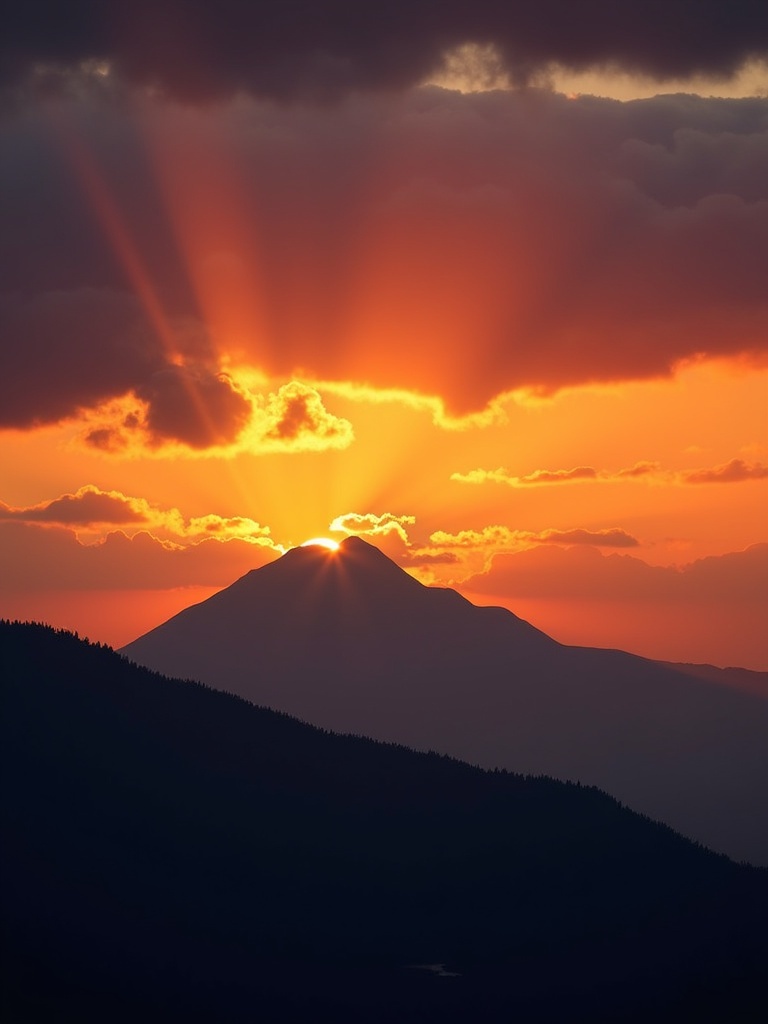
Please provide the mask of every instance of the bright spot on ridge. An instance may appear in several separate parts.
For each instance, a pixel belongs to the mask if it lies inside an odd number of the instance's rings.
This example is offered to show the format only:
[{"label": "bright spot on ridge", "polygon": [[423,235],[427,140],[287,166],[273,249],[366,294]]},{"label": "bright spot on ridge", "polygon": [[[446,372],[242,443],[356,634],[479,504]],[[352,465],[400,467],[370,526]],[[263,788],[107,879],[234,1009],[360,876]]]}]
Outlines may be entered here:
[{"label": "bright spot on ridge", "polygon": [[317,537],[305,541],[300,546],[321,546],[333,551],[339,550],[339,542],[336,541],[329,538],[321,537]]}]

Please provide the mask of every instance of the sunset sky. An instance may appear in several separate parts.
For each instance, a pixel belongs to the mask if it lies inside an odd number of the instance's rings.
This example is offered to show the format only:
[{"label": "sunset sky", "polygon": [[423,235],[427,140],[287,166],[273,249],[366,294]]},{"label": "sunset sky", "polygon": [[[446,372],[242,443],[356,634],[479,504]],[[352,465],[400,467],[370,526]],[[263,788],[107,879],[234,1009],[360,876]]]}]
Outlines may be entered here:
[{"label": "sunset sky", "polygon": [[426,583],[454,586],[475,602],[506,606],[563,642],[620,647],[649,657],[768,669],[768,7],[748,2],[513,2],[159,2],[101,3],[27,4],[0,42],[0,614],[44,620],[118,646],[310,537],[361,534]]}]

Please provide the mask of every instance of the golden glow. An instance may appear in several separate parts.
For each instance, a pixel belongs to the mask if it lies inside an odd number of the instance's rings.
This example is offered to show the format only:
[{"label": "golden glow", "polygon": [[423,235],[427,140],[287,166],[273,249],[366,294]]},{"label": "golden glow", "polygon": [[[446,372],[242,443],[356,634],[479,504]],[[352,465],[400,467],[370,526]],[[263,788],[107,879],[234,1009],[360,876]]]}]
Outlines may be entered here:
[{"label": "golden glow", "polygon": [[337,551],[339,548],[339,542],[326,537],[316,537],[303,542],[300,546],[304,547],[313,546],[317,546],[325,548],[331,551]]},{"label": "golden glow", "polygon": [[[744,358],[679,361],[665,378],[662,363],[620,365],[583,371],[582,359],[614,350],[609,286],[599,303],[587,297],[570,344],[557,346],[542,378],[534,344],[520,345],[521,380],[549,379],[551,388],[511,387],[514,367],[498,373],[494,361],[517,330],[546,341],[551,298],[577,303],[579,244],[594,235],[592,208],[522,172],[505,184],[463,188],[462,181],[484,181],[469,156],[447,151],[462,173],[442,187],[420,165],[400,170],[411,150],[371,131],[369,160],[340,205],[303,172],[275,207],[269,159],[254,180],[234,128],[242,116],[255,145],[275,127],[247,104],[215,136],[216,116],[201,109],[173,117],[159,104],[139,113],[139,126],[164,204],[180,273],[192,292],[206,373],[224,372],[252,409],[247,423],[230,439],[196,448],[146,437],[147,402],[129,391],[83,407],[69,422],[0,433],[0,527],[10,539],[0,554],[16,572],[20,595],[0,578],[0,613],[45,618],[110,640],[109,616],[148,628],[207,589],[223,585],[297,544],[337,551],[339,543],[314,531],[358,533],[425,581],[461,587],[503,551],[534,556],[589,546],[614,569],[670,567],[721,557],[765,541],[768,369]],[[739,614],[750,630],[720,629],[717,609],[686,608],[686,624],[670,615],[668,631],[598,594],[590,606],[570,599],[512,589],[524,559],[511,563],[509,589],[481,597],[511,608],[566,642],[616,643],[640,653],[768,668],[768,652],[746,606]],[[141,234],[98,152],[64,124],[60,133],[72,168],[169,365],[180,366],[187,357],[173,305],[152,272]],[[462,54],[457,70],[483,87],[494,75],[494,53],[477,47]],[[58,581],[32,583],[27,567],[47,544]],[[455,96],[448,105],[409,114],[432,129],[463,110]],[[297,126],[288,121],[284,145],[302,155]],[[104,518],[72,516],[99,503]],[[193,387],[189,396],[204,421],[207,411]],[[566,570],[552,562],[551,579],[563,581]],[[596,216],[610,221],[614,208],[598,206]],[[58,520],[50,504],[68,498]]]}]

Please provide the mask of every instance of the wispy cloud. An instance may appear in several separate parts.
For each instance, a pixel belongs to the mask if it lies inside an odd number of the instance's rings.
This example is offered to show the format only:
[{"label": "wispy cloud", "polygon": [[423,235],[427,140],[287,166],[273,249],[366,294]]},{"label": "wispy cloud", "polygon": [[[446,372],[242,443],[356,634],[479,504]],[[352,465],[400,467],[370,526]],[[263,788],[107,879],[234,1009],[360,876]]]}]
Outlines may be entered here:
[{"label": "wispy cloud", "polygon": [[768,478],[768,467],[758,462],[749,464],[740,459],[733,459],[727,463],[710,468],[677,471],[663,470],[658,462],[639,462],[630,467],[613,470],[598,469],[590,466],[579,466],[569,469],[540,469],[521,477],[502,467],[494,470],[477,469],[464,473],[454,472],[449,479],[459,483],[478,484],[489,482],[520,488],[548,485],[590,482],[605,483],[639,480],[672,484],[731,483]]},{"label": "wispy cloud", "polygon": [[768,467],[759,462],[747,463],[740,459],[732,459],[728,463],[711,468],[693,470],[680,474],[683,482],[693,484],[720,483],[735,483],[752,480],[768,479]]},{"label": "wispy cloud", "polygon": [[437,531],[430,535],[430,540],[433,544],[447,548],[490,549],[497,551],[515,550],[539,544],[583,545],[618,548],[636,547],[640,544],[637,539],[623,530],[615,527],[597,530],[591,530],[576,528],[568,530],[548,529],[538,532],[515,530],[499,525],[493,525],[480,530],[466,530],[455,533]]}]

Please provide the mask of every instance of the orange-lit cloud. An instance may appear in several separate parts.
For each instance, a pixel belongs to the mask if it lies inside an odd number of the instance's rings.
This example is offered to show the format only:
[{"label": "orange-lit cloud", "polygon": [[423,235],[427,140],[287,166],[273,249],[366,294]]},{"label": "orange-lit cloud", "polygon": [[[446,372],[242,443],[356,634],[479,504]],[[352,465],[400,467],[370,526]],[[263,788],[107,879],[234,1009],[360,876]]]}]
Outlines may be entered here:
[{"label": "orange-lit cloud", "polygon": [[[327,381],[427,397],[445,424],[479,413],[505,393],[551,394],[565,387],[668,376],[693,357],[766,359],[768,175],[764,101],[665,96],[623,104],[588,96],[573,101],[543,90],[464,95],[434,88],[415,89],[399,97],[358,97],[328,108],[274,107],[249,100],[201,109],[187,119],[176,105],[136,98],[135,123],[152,127],[145,134],[114,120],[114,108],[100,92],[87,89],[62,101],[108,187],[165,316],[160,330],[108,232],[98,225],[45,120],[22,111],[3,125],[4,191],[19,201],[3,214],[0,260],[7,269],[0,379],[0,424],[11,427],[51,422],[131,392],[151,399],[150,428],[198,445],[231,437],[247,411],[222,378],[233,361],[259,369],[271,380]],[[190,375],[203,365],[211,379],[189,384],[213,424],[194,423],[177,394],[179,358]],[[198,200],[235,181],[239,213],[224,203],[221,219],[211,218]],[[31,232],[24,210],[59,210],[59,222],[40,218]],[[158,198],[160,173],[163,195],[178,193],[172,216]],[[224,152],[220,167],[187,156]],[[45,166],[45,174],[28,174],[29,165]]]},{"label": "orange-lit cloud", "polygon": [[146,499],[127,496],[118,491],[103,491],[93,485],[86,485],[74,492],[28,507],[14,508],[0,501],[0,520],[68,526],[79,532],[104,532],[104,527],[119,525],[126,530],[133,527],[133,533],[150,528],[154,534],[176,541],[215,538],[221,540],[238,539],[273,548],[269,529],[246,517],[223,517],[213,514],[185,519],[178,508],[160,508],[149,503]]},{"label": "orange-lit cloud", "polygon": [[[297,381],[291,381],[266,394],[255,392],[225,374],[201,375],[179,366],[156,374],[148,386],[99,408],[86,417],[87,425],[81,435],[81,442],[87,447],[121,456],[143,456],[170,457],[204,455],[233,456],[245,451],[251,454],[293,453],[346,448],[355,438],[350,421],[329,413],[316,389]],[[201,406],[205,408],[205,417],[199,415]]]},{"label": "orange-lit cloud", "polygon": [[713,467],[676,472],[663,470],[658,462],[638,462],[634,466],[613,471],[596,469],[589,466],[580,466],[569,469],[547,470],[538,470],[523,476],[517,476],[503,468],[492,470],[476,469],[466,473],[454,472],[449,479],[460,483],[479,484],[487,482],[500,483],[517,488],[544,485],[591,481],[600,482],[612,482],[632,480],[644,480],[669,483],[734,483],[768,478],[768,467],[758,462],[750,464],[740,459],[733,459],[727,463]]},{"label": "orange-lit cloud", "polygon": [[[364,534],[425,582],[460,583],[503,553],[568,568],[582,554],[600,577],[610,551],[641,551],[649,563],[727,552],[738,524],[739,544],[764,540],[765,400],[768,333],[768,98],[670,94],[619,102],[584,94],[570,99],[542,82],[596,64],[668,78],[729,71],[766,49],[764,15],[753,4],[723,1],[724,19],[704,20],[693,7],[672,25],[665,10],[637,19],[626,5],[598,5],[572,18],[572,2],[547,0],[531,20],[509,2],[425,12],[397,0],[373,35],[368,11],[350,19],[348,3],[288,5],[249,33],[261,5],[240,5],[231,18],[192,0],[193,18],[181,27],[176,3],[111,3],[109,36],[87,0],[68,21],[27,12],[0,34],[0,366],[1,558],[22,578],[13,537],[44,585],[45,562],[62,587],[80,571],[103,588],[114,570],[115,619],[122,579],[130,579],[137,608],[140,567],[161,587],[226,585],[247,564],[328,529]],[[518,599],[566,606],[562,622],[576,621],[591,599],[559,597],[557,578],[541,569],[551,595]],[[443,69],[463,78],[459,87],[511,86],[471,93],[428,85]],[[714,604],[697,627],[703,644],[717,628]],[[752,635],[729,618],[727,630],[753,650]],[[667,626],[633,626],[650,644]],[[607,597],[595,620],[617,622]]]},{"label": "orange-lit cloud", "polygon": [[261,422],[257,428],[256,444],[251,450],[267,452],[317,451],[345,448],[354,440],[352,425],[348,421],[330,414],[325,408],[321,396],[313,387],[293,381],[280,387],[276,393],[268,396],[260,417]]},{"label": "orange-lit cloud", "polygon": [[750,480],[768,479],[768,467],[758,462],[750,464],[740,459],[733,459],[727,463],[711,468],[688,471],[680,475],[685,483],[735,483]]},{"label": "orange-lit cloud", "polygon": [[463,530],[453,534],[445,531],[436,531],[430,535],[430,541],[437,546],[452,548],[491,549],[495,551],[514,550],[534,544],[589,545],[597,547],[637,547],[639,543],[637,539],[620,528],[611,528],[596,530],[577,528],[567,530],[549,529],[537,532],[510,529],[504,526],[497,525],[486,527],[482,530]]},{"label": "orange-lit cloud", "polygon": [[350,534],[362,534],[379,537],[395,533],[405,544],[409,543],[406,527],[415,524],[415,517],[410,515],[396,515],[386,512],[379,515],[369,513],[365,514],[349,513],[336,517],[329,526],[330,531],[343,531]]}]

